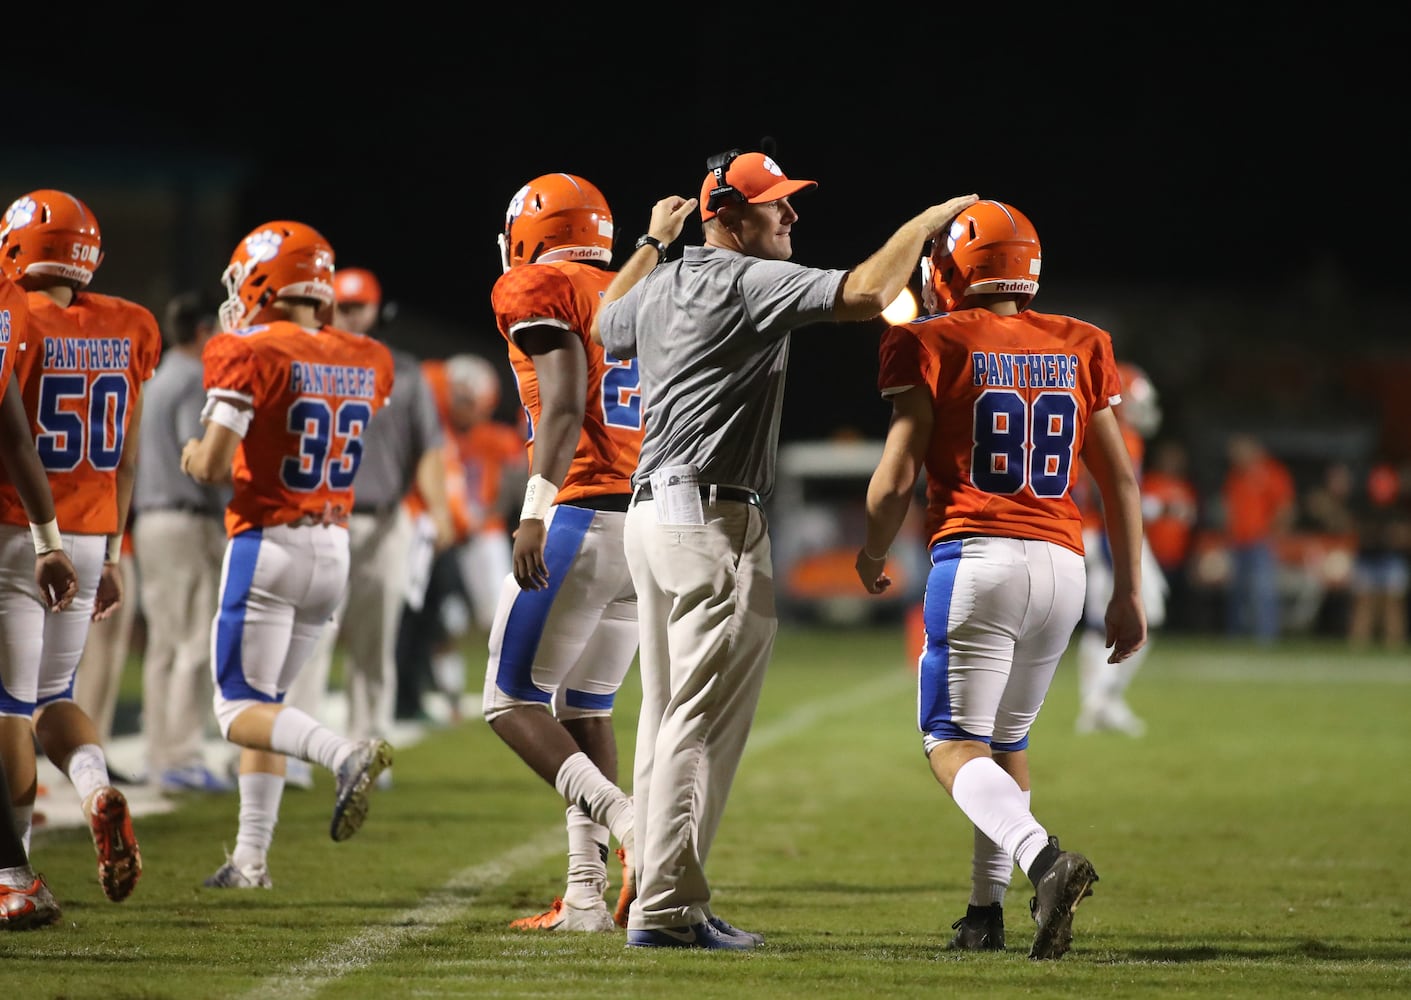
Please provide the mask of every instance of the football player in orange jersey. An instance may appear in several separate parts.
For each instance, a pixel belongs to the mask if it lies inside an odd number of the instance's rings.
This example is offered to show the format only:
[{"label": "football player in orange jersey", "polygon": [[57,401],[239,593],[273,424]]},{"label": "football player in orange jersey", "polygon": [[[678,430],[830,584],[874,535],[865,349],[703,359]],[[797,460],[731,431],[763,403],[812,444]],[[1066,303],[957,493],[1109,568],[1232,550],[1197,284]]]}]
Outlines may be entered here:
[{"label": "football player in orange jersey", "polygon": [[[580,176],[557,172],[532,179],[510,201],[500,242],[503,271],[490,293],[498,329],[504,337],[528,421],[529,480],[514,542],[512,572],[504,577],[490,640],[483,698],[484,715],[497,735],[566,800],[569,849],[567,888],[545,912],[512,922],[512,928],[607,932],[624,925],[635,891],[631,860],[633,820],[632,800],[618,785],[618,757],[612,717],[615,696],[632,663],[638,646],[637,603],[623,547],[623,528],[644,428],[637,362],[614,359],[590,338],[590,324],[603,292],[612,279],[613,222],[609,206],[598,188]],[[614,912],[605,903],[609,836],[618,839],[622,881]]]},{"label": "football player in orange jersey", "polygon": [[[387,406],[368,431],[355,485],[356,501],[348,520],[350,567],[348,587],[331,626],[326,629],[285,697],[287,703],[321,719],[336,644],[344,647],[343,674],[348,711],[347,734],[355,738],[388,736],[393,726],[397,682],[396,645],[416,534],[412,516],[403,501],[412,488],[425,502],[430,533],[428,544],[434,551],[450,547],[454,533],[447,504],[441,457],[445,436],[432,393],[416,357],[395,345],[379,326],[382,316],[396,313],[392,303],[384,303],[380,280],[367,268],[339,267],[334,278],[336,326],[354,333],[376,337],[388,346],[394,360],[394,391]],[[286,762],[286,785],[312,789],[314,776],[309,765],[296,759]],[[389,787],[393,774],[389,769],[380,775],[381,788]]]},{"label": "football player in orange jersey", "polygon": [[[53,612],[69,606],[78,589],[77,574],[67,554],[63,551],[48,480],[31,433],[30,422],[13,375],[15,358],[28,335],[27,294],[0,270],[0,465],[19,493],[28,516],[35,550],[32,575],[36,585],[35,596]],[[51,925],[61,917],[61,909],[43,878],[32,870],[28,855],[28,820],[22,829],[12,801],[3,744],[0,744],[0,929],[21,930]],[[0,677],[0,713],[5,713],[9,697]]]},{"label": "football player in orange jersey", "polygon": [[1036,887],[1030,910],[1037,925],[1029,957],[1057,960],[1070,948],[1073,911],[1098,879],[1092,863],[1080,853],[1064,851],[1030,811],[1029,735],[1062,655],[1082,614],[1085,586],[1081,516],[1070,495],[1083,458],[1100,487],[1113,554],[1113,588],[1106,615],[1110,660],[1120,663],[1141,648],[1147,637],[1141,590],[1141,522],[1139,489],[1112,405],[1120,399],[1120,381],[1109,333],[1083,321],[1028,309],[1037,290],[1042,250],[1033,224],[1012,206],[985,199],[962,211],[922,263],[923,295],[929,315],[885,331],[878,387],[894,408],[883,455],[868,487],[866,539],[855,560],[860,580],[872,594],[887,589],[886,558],[910,506],[914,486],[924,466],[931,568],[924,602],[925,644],[918,670],[918,725],[932,773],[974,825],[971,898],[966,915],[956,922],[951,948],[995,951],[1004,948],[1003,899],[1017,862]]},{"label": "football player in orange jersey", "polygon": [[[1110,662],[1106,649],[1105,611],[1111,591],[1111,553],[1104,528],[1103,510],[1090,476],[1085,472],[1089,487],[1078,501],[1083,515],[1087,592],[1085,611],[1078,638],[1077,657],[1080,708],[1075,727],[1079,734],[1111,729],[1138,738],[1145,733],[1145,724],[1128,705],[1125,695],[1131,681],[1149,653],[1150,642],[1119,663]],[[1122,401],[1113,407],[1134,469],[1141,480],[1146,441],[1156,435],[1162,416],[1157,392],[1147,373],[1136,364],[1118,363]],[[1142,593],[1149,633],[1165,624],[1167,581],[1144,534],[1142,545]]]},{"label": "football player in orange jersey", "polygon": [[29,585],[33,572],[24,505],[13,485],[0,478],[0,523],[8,527],[0,551],[1,674],[6,694],[0,723],[13,797],[25,826],[31,820],[36,786],[34,737],[50,760],[69,777],[82,802],[98,856],[99,879],[106,896],[115,903],[129,897],[142,871],[141,858],[125,796],[113,787],[97,726],[73,699],[75,672],[92,622],[113,615],[124,598],[119,562],[132,491],[144,384],[152,375],[162,350],[156,317],[137,303],[85,290],[102,259],[101,232],[89,207],[67,192],[42,188],[12,202],[0,224],[0,268],[29,294],[30,331],[15,361],[16,380],[53,496],[58,526],[78,574],[79,590],[72,604],[58,615],[47,615]]},{"label": "football player in orange jersey", "polygon": [[394,364],[388,348],[376,340],[327,326],[334,305],[334,253],[322,234],[298,221],[274,221],[254,229],[238,244],[222,277],[229,296],[221,308],[222,332],[209,339],[202,356],[207,396],[204,437],[186,442],[181,469],[201,483],[232,481],[233,491],[226,513],[227,543],[212,639],[215,713],[225,738],[241,747],[239,831],[234,852],[204,884],[214,888],[270,888],[268,857],[283,791],[286,755],[325,767],[336,776],[336,791],[330,831],[333,841],[345,841],[362,826],[378,775],[392,763],[392,747],[380,738],[352,740],[335,733],[298,708],[284,704],[285,693],[325,629],[347,585],[350,558],[347,521],[366,428],[392,392]]}]

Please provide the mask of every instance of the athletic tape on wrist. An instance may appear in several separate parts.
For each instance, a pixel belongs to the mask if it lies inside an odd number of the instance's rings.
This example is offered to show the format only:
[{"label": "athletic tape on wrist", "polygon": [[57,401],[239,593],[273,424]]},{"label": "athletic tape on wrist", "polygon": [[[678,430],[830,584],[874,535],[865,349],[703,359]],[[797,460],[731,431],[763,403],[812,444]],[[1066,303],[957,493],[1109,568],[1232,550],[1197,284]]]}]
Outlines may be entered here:
[{"label": "athletic tape on wrist", "polygon": [[124,533],[120,533],[108,536],[105,558],[105,562],[109,564],[117,564],[120,562]]},{"label": "athletic tape on wrist", "polygon": [[56,518],[42,524],[30,523],[34,547],[37,556],[56,551],[62,551],[63,547],[62,538],[58,528]]},{"label": "athletic tape on wrist", "polygon": [[531,519],[545,520],[549,508],[553,505],[559,488],[540,474],[535,474],[529,480],[526,486],[523,505],[520,516],[520,520]]}]

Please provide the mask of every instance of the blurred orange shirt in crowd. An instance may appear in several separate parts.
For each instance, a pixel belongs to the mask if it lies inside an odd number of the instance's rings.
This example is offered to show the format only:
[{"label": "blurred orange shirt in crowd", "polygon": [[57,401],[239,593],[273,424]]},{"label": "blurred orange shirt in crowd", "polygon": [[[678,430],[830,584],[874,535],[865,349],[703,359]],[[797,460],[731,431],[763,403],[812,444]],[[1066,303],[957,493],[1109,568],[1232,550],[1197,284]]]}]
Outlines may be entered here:
[{"label": "blurred orange shirt in crowd", "polygon": [[1226,532],[1229,542],[1236,545],[1244,545],[1266,539],[1282,531],[1287,525],[1296,497],[1294,481],[1287,467],[1276,458],[1261,452],[1231,466],[1222,488],[1227,516]]},{"label": "blurred orange shirt in crowd", "polygon": [[[423,371],[432,390],[447,438],[444,450],[448,500],[458,544],[478,532],[507,530],[501,495],[506,470],[524,462],[524,440],[520,431],[502,421],[486,418],[466,427],[458,427],[452,419],[451,391],[444,360],[429,359],[422,362]],[[407,501],[413,516],[425,510],[425,504],[414,489]]]},{"label": "blurred orange shirt in crowd", "polygon": [[1144,528],[1153,553],[1163,570],[1174,571],[1183,564],[1189,552],[1198,511],[1198,496],[1192,484],[1186,478],[1158,469],[1151,469],[1143,475],[1141,486],[1143,498]]}]

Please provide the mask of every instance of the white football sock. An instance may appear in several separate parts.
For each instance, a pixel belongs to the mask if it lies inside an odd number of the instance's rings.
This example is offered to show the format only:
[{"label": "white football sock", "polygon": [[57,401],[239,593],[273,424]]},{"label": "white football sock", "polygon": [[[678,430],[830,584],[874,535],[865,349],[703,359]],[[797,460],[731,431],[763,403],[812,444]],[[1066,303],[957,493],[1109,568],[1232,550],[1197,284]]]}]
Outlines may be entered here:
[{"label": "white football sock", "polygon": [[997,844],[1026,872],[1041,850],[1047,845],[1048,835],[1029,810],[1029,797],[1020,788],[1013,778],[989,757],[977,757],[959,767],[952,784],[952,798],[976,827]]},{"label": "white football sock", "polygon": [[575,804],[566,809],[568,841],[568,874],[564,902],[568,905],[585,908],[602,904],[607,884],[606,864],[609,832],[607,828],[594,822]]},{"label": "white football sock", "polygon": [[1102,633],[1090,628],[1084,628],[1079,637],[1077,652],[1079,679],[1080,708],[1093,713],[1109,700],[1117,683],[1117,665],[1106,663],[1109,652],[1104,645],[1105,639]]},{"label": "white football sock", "polygon": [[84,744],[74,749],[64,764],[64,769],[78,794],[81,802],[86,803],[90,796],[111,783],[104,753],[97,744]]},{"label": "white football sock", "polygon": [[231,859],[237,866],[264,865],[272,842],[285,782],[281,776],[260,772],[239,775],[240,806],[239,811],[239,826],[235,850]]},{"label": "white football sock", "polygon": [[338,766],[355,748],[355,742],[333,732],[300,709],[286,705],[276,716],[271,732],[270,743],[273,750],[323,767],[335,772]]},{"label": "white football sock", "polygon": [[[1012,856],[992,840],[977,827],[974,831],[974,841],[972,859],[972,890],[969,903],[976,906],[1002,904],[1013,874],[1014,862]],[[1030,805],[1031,793],[1025,790],[1021,790],[1026,808]]]},{"label": "white football sock", "polygon": [[631,800],[619,787],[608,780],[586,754],[580,751],[567,758],[555,778],[555,787],[568,803],[575,804],[595,822],[607,827],[614,838],[626,846],[631,836],[633,813]]}]

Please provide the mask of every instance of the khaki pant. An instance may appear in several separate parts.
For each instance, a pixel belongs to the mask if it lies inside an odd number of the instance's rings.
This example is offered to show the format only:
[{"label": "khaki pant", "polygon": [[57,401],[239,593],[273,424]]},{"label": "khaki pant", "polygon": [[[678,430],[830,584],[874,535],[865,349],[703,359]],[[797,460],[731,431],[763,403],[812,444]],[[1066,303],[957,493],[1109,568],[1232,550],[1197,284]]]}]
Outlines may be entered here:
[{"label": "khaki pant", "polygon": [[638,897],[628,922],[631,929],[654,929],[701,923],[712,914],[705,866],[753,720],[777,629],[770,545],[764,513],[755,506],[730,500],[706,505],[703,525],[665,525],[657,522],[657,501],[637,501],[627,514],[624,545],[638,600],[642,692],[633,783]]},{"label": "khaki pant", "polygon": [[212,718],[211,625],[217,610],[221,566],[226,539],[222,520],[217,516],[181,510],[148,510],[136,517],[133,533],[143,613],[146,621],[146,649],[143,666],[143,733],[146,742],[149,773],[159,779],[163,770],[203,765],[202,743]]}]

